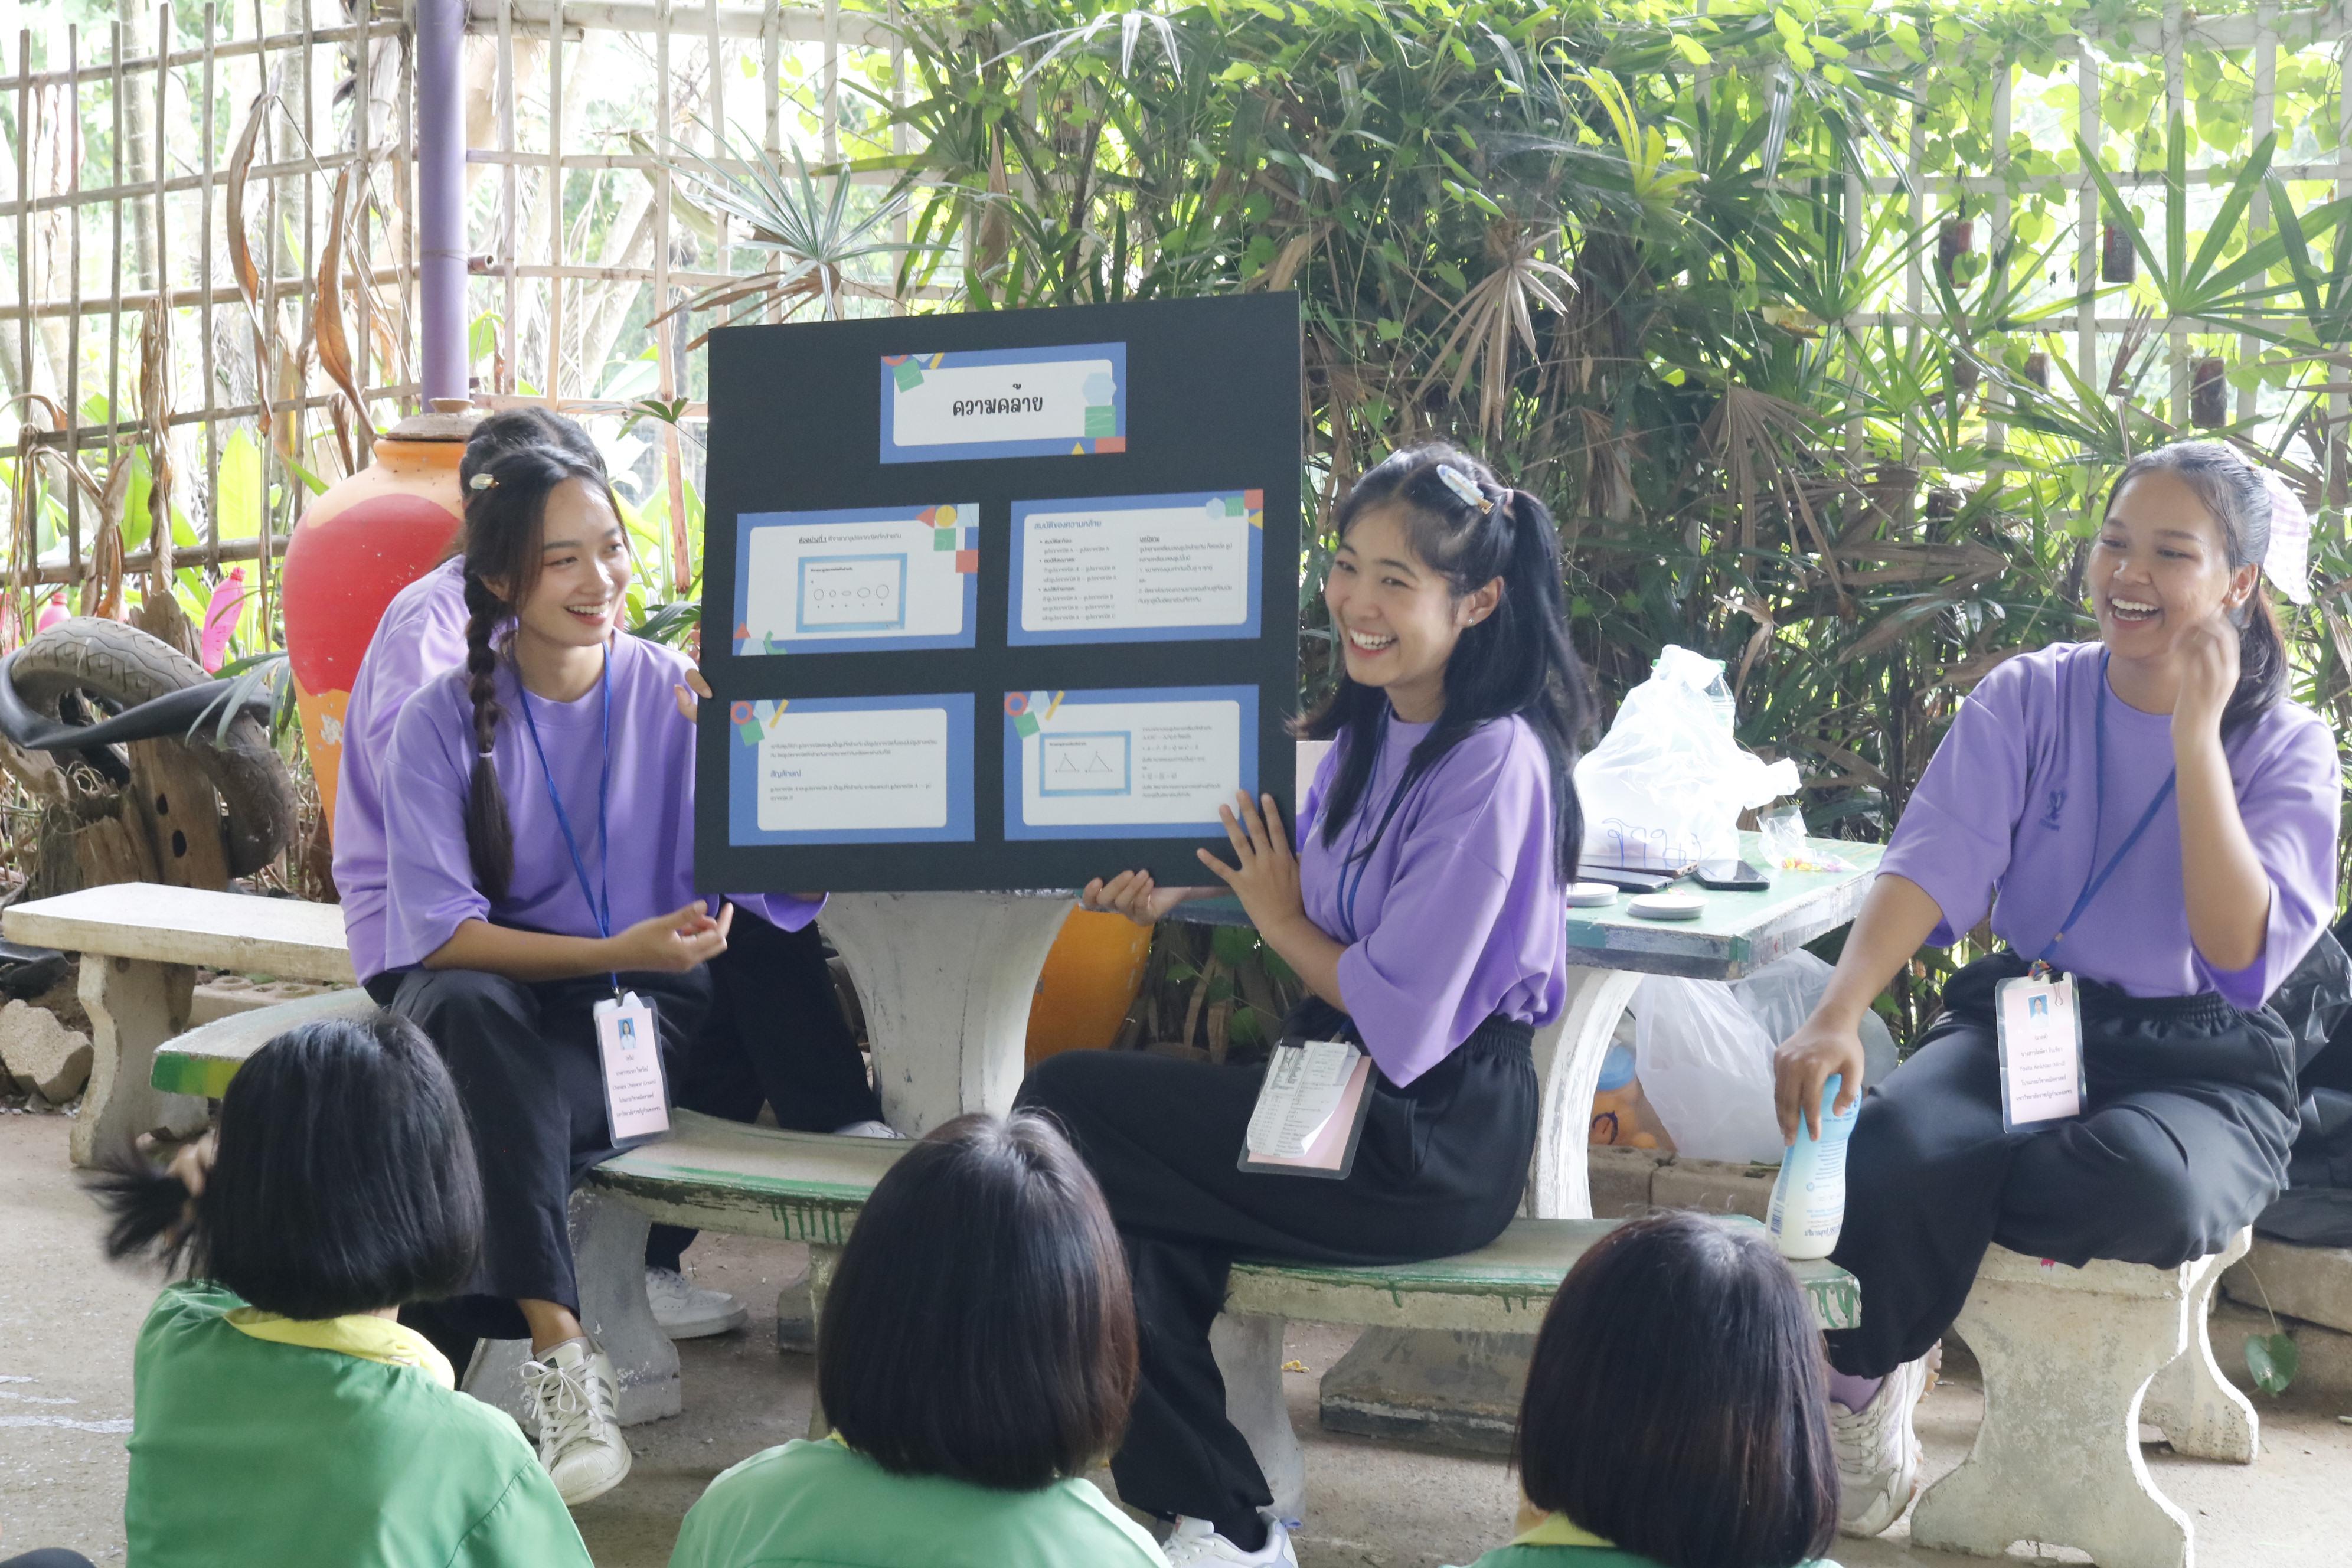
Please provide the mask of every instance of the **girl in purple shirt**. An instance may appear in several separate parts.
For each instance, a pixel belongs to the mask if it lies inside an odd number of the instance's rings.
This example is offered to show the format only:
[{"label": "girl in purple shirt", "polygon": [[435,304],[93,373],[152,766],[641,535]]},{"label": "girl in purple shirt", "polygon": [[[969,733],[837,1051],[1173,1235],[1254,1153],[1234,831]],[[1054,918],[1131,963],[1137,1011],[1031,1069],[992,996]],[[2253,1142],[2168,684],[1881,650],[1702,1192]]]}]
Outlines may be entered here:
[{"label": "girl in purple shirt", "polygon": [[[2111,490],[2085,573],[2099,642],[2050,647],[2005,662],[1969,694],[1906,810],[1827,991],[1807,1024],[1779,1048],[1777,1084],[1783,1132],[1815,1122],[1829,1074],[1841,1075],[1840,1110],[1862,1092],[1861,1012],[1923,942],[1947,945],[1987,919],[2005,948],[1967,966],[1947,988],[1944,1011],[1898,1072],[1864,1097],[1848,1149],[1848,1205],[1835,1260],[1859,1278],[1863,1325],[1827,1336],[1847,1533],[1877,1534],[1899,1518],[1917,1486],[1919,1447],[1910,1424],[1930,1350],[1960,1311],[1989,1243],[2075,1266],[2097,1258],[2169,1268],[2221,1249],[2277,1194],[2297,1120],[2290,1032],[2264,1002],[2320,940],[2331,915],[2341,781],[2335,741],[2318,716],[2285,700],[2286,650],[2259,582],[2269,550],[2274,493],[2258,469],[2221,442],[2163,447],[2132,460]],[[2088,1095],[2080,1116],[2004,1128],[1994,988],[2039,963],[2074,978]]]},{"label": "girl in purple shirt", "polygon": [[[1415,1260],[1471,1251],[1497,1237],[1517,1209],[1537,1128],[1538,1089],[1529,1050],[1534,1030],[1559,1015],[1566,992],[1563,895],[1582,833],[1570,773],[1588,712],[1584,676],[1569,642],[1556,528],[1543,505],[1449,446],[1399,452],[1366,474],[1338,510],[1339,545],[1325,595],[1346,667],[1334,695],[1300,727],[1307,737],[1335,741],[1299,811],[1295,850],[1272,802],[1239,798],[1223,815],[1237,864],[1200,853],[1311,994],[1285,1026],[1285,1037],[1358,1041],[1373,1061],[1372,1101],[1350,1174],[1338,1181],[1236,1169],[1265,1068],[1195,1064],[1147,1054],[1067,1053],[1040,1065],[1018,1098],[1057,1114],[1099,1177],[1127,1247],[1142,1339],[1140,1384],[1127,1437],[1111,1465],[1123,1500],[1176,1522],[1166,1547],[1171,1563],[1296,1565],[1285,1526],[1265,1512],[1272,1494],[1243,1436],[1228,1421],[1209,1338],[1234,1256],[1351,1264]],[[1132,871],[1087,888],[1086,903],[1150,923],[1201,889],[1161,889]]]},{"label": "girl in purple shirt", "polygon": [[[441,1321],[469,1333],[531,1339],[525,1389],[540,1411],[540,1457],[568,1504],[600,1495],[626,1475],[631,1458],[615,1422],[613,1371],[583,1330],[565,1215],[569,1192],[587,1168],[614,1153],[593,1009],[621,989],[650,1001],[673,1086],[712,1003],[708,961],[724,952],[734,910],[704,899],[694,885],[692,726],[675,693],[689,668],[682,656],[617,629],[631,571],[617,507],[598,467],[559,447],[537,447],[496,455],[468,486],[464,560],[467,663],[430,680],[402,708],[381,776],[388,874],[382,954],[391,1008],[416,1022],[440,1050],[467,1105],[484,1182],[482,1259],[467,1298],[437,1305]],[[774,896],[743,901],[788,931],[807,925],[815,903]]]}]

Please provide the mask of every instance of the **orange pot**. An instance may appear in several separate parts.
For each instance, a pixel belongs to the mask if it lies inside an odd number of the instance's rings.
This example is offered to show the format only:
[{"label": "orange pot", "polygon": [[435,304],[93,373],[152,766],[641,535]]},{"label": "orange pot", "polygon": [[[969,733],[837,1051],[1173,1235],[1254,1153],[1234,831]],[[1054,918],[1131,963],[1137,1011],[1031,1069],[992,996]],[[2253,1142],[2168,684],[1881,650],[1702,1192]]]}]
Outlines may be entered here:
[{"label": "orange pot", "polygon": [[1118,914],[1079,910],[1069,914],[1043,968],[1033,1002],[1026,1041],[1026,1063],[1032,1068],[1045,1058],[1071,1050],[1107,1048],[1114,1040],[1142,984],[1152,932]]},{"label": "orange pot", "polygon": [[362,658],[392,597],[446,556],[463,522],[457,468],[475,420],[470,414],[432,413],[407,418],[373,443],[374,464],[331,487],[307,508],[289,544],[280,579],[287,642],[305,739],[319,787],[324,821],[332,827],[345,706]]}]

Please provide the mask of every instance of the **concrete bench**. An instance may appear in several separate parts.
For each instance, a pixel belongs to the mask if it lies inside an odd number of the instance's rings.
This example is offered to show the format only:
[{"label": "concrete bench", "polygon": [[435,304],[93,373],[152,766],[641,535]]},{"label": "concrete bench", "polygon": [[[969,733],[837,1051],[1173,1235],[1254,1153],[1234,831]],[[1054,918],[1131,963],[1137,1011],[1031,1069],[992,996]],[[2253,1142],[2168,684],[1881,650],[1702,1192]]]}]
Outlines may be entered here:
[{"label": "concrete bench", "polygon": [[2250,1402],[2221,1376],[2207,1334],[2210,1300],[2227,1267],[2247,1252],[2252,1232],[2240,1233],[2222,1252],[2169,1269],[2100,1261],[2077,1269],[1991,1247],[1956,1326],[1983,1370],[1985,1408],[1976,1443],[1959,1467],[1926,1491],[1912,1520],[1912,1540],[1919,1546],[2000,1558],[2017,1541],[2071,1546],[2088,1552],[2099,1568],[2191,1568],[2194,1548],[2193,1521],[2154,1487],[2140,1453],[2138,1424],[2159,1427],[2178,1453],[2250,1464],[2258,1451],[2259,1420]]},{"label": "concrete bench", "polygon": [[[642,1297],[642,1272],[624,1266],[642,1252],[646,1226],[656,1221],[809,1245],[811,1292],[819,1308],[835,1264],[870,1190],[907,1145],[763,1130],[678,1111],[673,1138],[624,1153],[593,1171],[572,1213],[586,1322],[615,1363],[625,1424],[677,1411],[677,1352],[657,1333]],[[1463,1257],[1410,1265],[1349,1268],[1237,1262],[1213,1342],[1226,1379],[1228,1412],[1248,1437],[1287,1517],[1299,1514],[1305,1470],[1282,1394],[1282,1327],[1290,1319],[1396,1329],[1531,1332],[1570,1265],[1620,1220],[1519,1219],[1493,1245]],[[1824,1329],[1858,1321],[1859,1296],[1852,1277],[1828,1264],[1792,1264]],[[519,1413],[520,1342],[511,1341],[478,1358],[468,1387],[484,1398]]]},{"label": "concrete bench", "polygon": [[[0,930],[12,941],[80,953],[79,996],[92,1023],[93,1063],[82,1111],[69,1132],[70,1158],[83,1166],[152,1130],[193,1133],[207,1121],[205,1102],[235,1070],[233,1062],[213,1078],[153,1075],[157,1047],[187,1034],[196,967],[353,986],[355,980],[337,906],[146,883],[120,883],[14,906],[0,914]],[[298,1018],[292,1012],[327,1000],[316,997],[224,1019],[205,1029],[242,1024],[218,1038],[242,1040],[260,1029],[244,1054]],[[363,993],[341,994],[363,1004]]]}]

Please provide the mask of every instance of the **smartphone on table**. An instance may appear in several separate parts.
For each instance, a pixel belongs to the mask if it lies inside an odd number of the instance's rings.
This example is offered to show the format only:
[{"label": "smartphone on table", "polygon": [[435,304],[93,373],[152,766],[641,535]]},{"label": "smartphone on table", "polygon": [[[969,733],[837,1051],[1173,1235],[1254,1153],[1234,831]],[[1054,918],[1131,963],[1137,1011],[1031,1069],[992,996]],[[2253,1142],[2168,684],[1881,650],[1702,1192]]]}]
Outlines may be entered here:
[{"label": "smartphone on table", "polygon": [[1769,875],[1743,859],[1727,859],[1700,862],[1694,872],[1695,879],[1704,888],[1719,890],[1759,891],[1769,889],[1772,882]]}]

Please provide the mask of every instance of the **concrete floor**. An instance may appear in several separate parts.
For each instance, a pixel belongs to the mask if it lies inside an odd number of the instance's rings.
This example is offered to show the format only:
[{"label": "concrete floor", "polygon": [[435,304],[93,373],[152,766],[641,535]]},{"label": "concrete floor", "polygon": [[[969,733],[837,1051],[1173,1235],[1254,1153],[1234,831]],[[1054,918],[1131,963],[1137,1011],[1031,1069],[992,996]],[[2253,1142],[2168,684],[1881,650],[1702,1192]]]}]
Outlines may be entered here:
[{"label": "concrete floor", "polygon": [[[76,1548],[100,1563],[119,1563],[132,1339],[157,1282],[149,1273],[107,1266],[97,1255],[95,1214],[67,1171],[64,1117],[0,1113],[0,1552],[52,1544]],[[1311,1502],[1301,1550],[1304,1568],[1423,1568],[1466,1562],[1508,1536],[1515,1488],[1503,1462],[1320,1433],[1314,1419],[1316,1380],[1351,1343],[1351,1331],[1306,1326],[1293,1329],[1288,1352],[1307,1369],[1290,1377],[1293,1418],[1307,1437]],[[603,1568],[663,1568],[680,1517],[713,1476],[738,1458],[803,1431],[813,1382],[807,1359],[777,1354],[761,1333],[747,1332],[683,1346],[687,1415],[630,1432],[637,1465],[623,1488],[579,1511],[581,1531]],[[2352,1552],[2352,1431],[2343,1402],[2293,1394],[2263,1404],[2263,1455],[2251,1468],[2178,1459],[2159,1446],[2147,1451],[2157,1482],[2196,1518],[2200,1568],[2342,1568]],[[761,1303],[801,1267],[796,1247],[710,1237],[690,1255],[698,1279]],[[1958,1376],[1931,1394],[1918,1418],[1932,1479],[1958,1462],[1980,1416],[1979,1394]],[[1878,1542],[1841,1542],[1835,1555],[1849,1568],[1973,1562],[1910,1549],[1904,1524]]]}]

